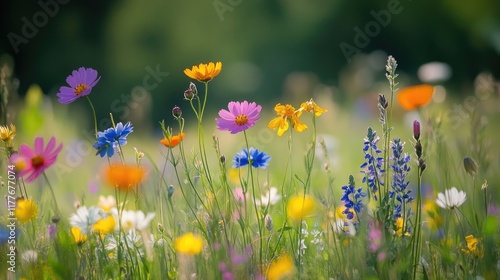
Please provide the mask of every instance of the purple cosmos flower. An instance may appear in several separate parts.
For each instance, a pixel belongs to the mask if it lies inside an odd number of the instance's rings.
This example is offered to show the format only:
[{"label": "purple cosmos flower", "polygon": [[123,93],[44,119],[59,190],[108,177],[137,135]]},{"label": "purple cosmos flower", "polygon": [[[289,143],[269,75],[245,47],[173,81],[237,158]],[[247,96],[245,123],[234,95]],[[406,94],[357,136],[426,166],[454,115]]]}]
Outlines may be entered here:
[{"label": "purple cosmos flower", "polygon": [[22,144],[19,149],[19,153],[13,154],[10,159],[11,163],[15,166],[21,177],[28,176],[25,180],[26,182],[30,182],[36,179],[40,175],[49,167],[55,163],[58,155],[62,149],[63,145],[61,144],[56,147],[56,140],[53,136],[49,141],[46,147],[44,147],[44,139],[41,137],[36,137],[33,150],[25,144]]},{"label": "purple cosmos flower", "polygon": [[57,94],[59,102],[63,104],[67,104],[71,103],[77,99],[88,95],[100,79],[100,77],[97,77],[98,74],[96,70],[89,68],[80,67],[78,70],[74,70],[71,75],[66,78],[66,82],[71,86],[69,87],[65,86],[61,86],[59,91]]},{"label": "purple cosmos flower", "polygon": [[226,130],[233,134],[243,131],[254,126],[255,122],[260,118],[259,114],[262,108],[262,107],[254,102],[250,103],[246,101],[241,102],[235,102],[231,101],[233,102],[229,102],[228,107],[229,111],[223,109],[219,111],[220,118],[215,119],[218,124],[216,129],[222,130]]}]

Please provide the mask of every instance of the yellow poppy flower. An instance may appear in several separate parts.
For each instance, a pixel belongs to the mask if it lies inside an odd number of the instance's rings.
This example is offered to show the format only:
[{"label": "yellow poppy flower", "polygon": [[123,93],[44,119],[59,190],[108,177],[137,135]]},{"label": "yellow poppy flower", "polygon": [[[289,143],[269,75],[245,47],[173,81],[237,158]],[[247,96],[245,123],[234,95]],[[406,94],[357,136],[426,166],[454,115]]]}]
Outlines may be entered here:
[{"label": "yellow poppy flower", "polygon": [[314,213],[315,209],[315,203],[312,197],[311,197],[307,195],[305,197],[302,195],[298,195],[296,196],[291,198],[288,203],[287,208],[287,212],[288,216],[294,220],[297,220],[302,219]]},{"label": "yellow poppy flower", "polygon": [[187,233],[175,239],[174,245],[175,251],[182,254],[191,255],[196,255],[202,252],[203,243],[202,238],[192,233]]},{"label": "yellow poppy flower", "polygon": [[299,118],[302,114],[302,110],[296,110],[291,104],[281,105],[279,102],[274,109],[278,117],[275,118],[268,123],[268,127],[273,130],[278,128],[277,136],[282,136],[284,132],[288,130],[289,126],[288,120],[290,121],[293,127],[297,132],[301,132],[307,129],[307,125],[300,122]]},{"label": "yellow poppy flower", "polygon": [[208,82],[219,74],[222,68],[222,63],[220,62],[215,63],[211,62],[207,64],[201,63],[197,66],[192,66],[192,68],[190,69],[185,69],[184,72],[185,75],[192,79],[198,80],[200,82]]},{"label": "yellow poppy flower", "polygon": [[271,280],[275,280],[284,279],[284,278],[293,276],[295,272],[295,269],[294,264],[292,259],[288,254],[284,254],[270,264],[266,274],[267,275],[267,279]]},{"label": "yellow poppy flower", "polygon": [[38,209],[37,205],[35,203],[32,199],[21,199],[17,200],[17,207],[14,212],[16,218],[21,222],[27,222],[36,217]]}]

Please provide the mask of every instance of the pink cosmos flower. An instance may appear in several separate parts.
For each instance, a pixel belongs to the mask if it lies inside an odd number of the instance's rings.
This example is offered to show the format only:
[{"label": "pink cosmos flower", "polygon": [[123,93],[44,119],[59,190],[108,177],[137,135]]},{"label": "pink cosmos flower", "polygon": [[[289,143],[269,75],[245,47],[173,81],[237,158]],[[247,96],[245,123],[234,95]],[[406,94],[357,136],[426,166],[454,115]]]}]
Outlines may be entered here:
[{"label": "pink cosmos flower", "polygon": [[223,109],[219,111],[220,118],[215,119],[218,124],[216,129],[222,130],[226,130],[233,134],[243,131],[249,128],[253,127],[256,122],[260,117],[259,115],[262,107],[254,102],[250,103],[247,101],[239,102],[235,102],[231,101],[233,102],[229,102],[228,107],[229,111]]},{"label": "pink cosmos flower", "polygon": [[10,160],[15,167],[21,177],[28,176],[25,180],[26,182],[30,182],[34,180],[56,161],[58,155],[62,149],[63,145],[61,143],[56,149],[56,140],[53,136],[49,141],[46,147],[44,147],[44,139],[41,137],[36,137],[33,150],[25,144],[22,144],[19,149],[19,153],[11,155]]},{"label": "pink cosmos flower", "polygon": [[71,103],[77,99],[83,97],[91,93],[93,87],[97,84],[101,77],[97,77],[98,73],[95,69],[89,68],[80,67],[78,70],[74,70],[71,75],[66,78],[66,82],[71,86],[69,87],[65,86],[61,86],[57,94],[59,102],[63,104],[67,104]]}]

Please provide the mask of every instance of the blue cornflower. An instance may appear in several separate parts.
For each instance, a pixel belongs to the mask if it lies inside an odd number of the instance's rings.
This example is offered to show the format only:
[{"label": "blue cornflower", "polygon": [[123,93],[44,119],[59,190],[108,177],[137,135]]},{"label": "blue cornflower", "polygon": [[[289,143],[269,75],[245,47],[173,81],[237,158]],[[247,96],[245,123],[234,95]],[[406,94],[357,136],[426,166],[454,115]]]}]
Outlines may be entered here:
[{"label": "blue cornflower", "polygon": [[130,122],[127,122],[124,126],[120,121],[115,127],[109,128],[102,132],[98,132],[98,136],[95,143],[94,142],[93,147],[97,150],[96,155],[103,157],[107,154],[108,157],[112,157],[114,154],[114,149],[127,143],[126,137],[132,132],[133,132],[133,128]]},{"label": "blue cornflower", "polygon": [[410,160],[410,155],[403,152],[404,146],[406,144],[399,139],[397,138],[391,142],[392,156],[392,162],[391,166],[393,171],[392,179],[393,178],[392,186],[392,190],[390,192],[390,196],[391,198],[395,196],[396,199],[399,203],[395,205],[394,212],[394,218],[402,217],[402,213],[401,213],[403,205],[411,203],[413,201],[413,197],[410,196],[411,191],[412,190],[408,189],[409,181],[406,180],[408,174],[411,168],[408,164]]},{"label": "blue cornflower", "polygon": [[[366,193],[362,192],[362,187],[356,189],[354,179],[352,175],[350,175],[348,185],[343,186],[342,189],[344,193],[341,199],[343,201],[346,208],[342,213],[347,215],[347,218],[351,220],[354,217],[354,213],[359,213],[363,210],[362,198],[366,196]],[[352,208],[355,212],[353,213],[351,210]]]},{"label": "blue cornflower", "polygon": [[252,147],[250,147],[249,152],[246,148],[236,154],[233,160],[233,168],[237,168],[242,167],[248,165],[250,160],[252,166],[255,168],[266,168],[271,158],[267,153],[263,152],[259,152],[259,150]]},{"label": "blue cornflower", "polygon": [[379,187],[384,185],[383,179],[385,171],[383,168],[384,160],[380,155],[383,152],[377,148],[377,144],[380,139],[376,134],[376,131],[373,131],[371,127],[369,127],[367,132],[367,136],[364,140],[364,146],[363,151],[365,155],[365,162],[359,167],[363,169],[361,172],[365,174],[362,181],[363,183],[367,182],[368,185],[374,196],[374,199],[377,200],[377,192]]}]

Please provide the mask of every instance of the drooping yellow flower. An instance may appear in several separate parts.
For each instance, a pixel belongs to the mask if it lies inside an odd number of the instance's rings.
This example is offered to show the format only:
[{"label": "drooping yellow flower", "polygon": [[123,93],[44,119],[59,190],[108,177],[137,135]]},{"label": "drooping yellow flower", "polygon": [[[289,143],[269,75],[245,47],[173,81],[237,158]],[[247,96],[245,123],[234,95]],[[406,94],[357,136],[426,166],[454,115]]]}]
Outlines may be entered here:
[{"label": "drooping yellow flower", "polygon": [[288,203],[287,208],[287,212],[288,216],[294,220],[299,220],[309,216],[314,213],[315,209],[315,203],[312,197],[311,197],[307,195],[305,197],[302,195],[298,195],[296,196],[291,198]]},{"label": "drooping yellow flower", "polygon": [[472,235],[469,235],[465,237],[465,239],[467,244],[467,248],[462,248],[461,250],[468,255],[473,258],[479,258],[477,259],[483,258],[484,254],[484,249],[481,243],[481,239],[476,238]]},{"label": "drooping yellow flower", "polygon": [[9,142],[13,140],[16,134],[16,129],[15,125],[11,124],[10,125],[9,127],[5,126],[0,126],[0,139],[5,142]]},{"label": "drooping yellow flower", "polygon": [[31,199],[19,199],[17,202],[17,207],[15,210],[15,215],[17,219],[21,222],[27,222],[34,218],[37,214],[38,208],[34,201]]},{"label": "drooping yellow flower", "polygon": [[284,254],[270,264],[266,274],[268,280],[278,280],[283,279],[287,277],[291,277],[295,274],[295,269],[294,264],[292,259],[288,254]]},{"label": "drooping yellow flower", "polygon": [[104,218],[97,221],[93,226],[93,231],[100,234],[102,236],[103,236],[110,233],[114,231],[116,226],[116,222],[113,216],[108,214],[107,218]]},{"label": "drooping yellow flower", "polygon": [[208,82],[215,77],[221,72],[222,67],[222,63],[220,62],[215,63],[211,62],[207,64],[201,63],[197,66],[195,65],[194,67],[193,65],[191,69],[185,69],[184,72],[185,75],[192,79],[198,80],[200,82]]},{"label": "drooping yellow flower", "polygon": [[324,113],[329,111],[328,110],[320,107],[314,102],[312,98],[310,100],[302,103],[300,107],[301,107],[301,109],[307,112],[313,112],[315,115],[317,117],[322,116],[320,115]]},{"label": "drooping yellow flower", "polygon": [[[395,233],[396,235],[401,237],[403,235],[404,219],[402,217],[398,217],[397,219],[396,217],[395,224],[396,228]],[[406,236],[410,236],[410,234],[407,230],[404,234]]]},{"label": "drooping yellow flower", "polygon": [[81,229],[77,227],[72,227],[71,230],[71,232],[74,238],[76,243],[79,245],[83,244],[87,239],[87,235],[86,234],[82,234]]},{"label": "drooping yellow flower", "polygon": [[281,105],[279,102],[274,109],[278,117],[275,118],[268,123],[268,127],[273,130],[278,128],[277,136],[282,136],[284,132],[288,130],[289,126],[288,120],[290,121],[293,127],[297,132],[301,132],[308,128],[306,124],[300,122],[299,118],[301,115],[303,110],[296,110],[291,104]]},{"label": "drooping yellow flower", "polygon": [[196,255],[202,252],[203,242],[202,238],[192,233],[187,233],[175,239],[174,245],[175,251],[182,254],[191,255]]}]

